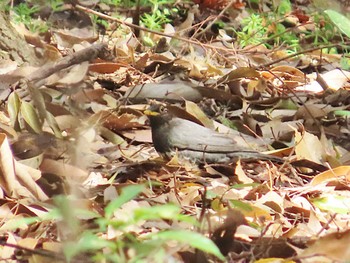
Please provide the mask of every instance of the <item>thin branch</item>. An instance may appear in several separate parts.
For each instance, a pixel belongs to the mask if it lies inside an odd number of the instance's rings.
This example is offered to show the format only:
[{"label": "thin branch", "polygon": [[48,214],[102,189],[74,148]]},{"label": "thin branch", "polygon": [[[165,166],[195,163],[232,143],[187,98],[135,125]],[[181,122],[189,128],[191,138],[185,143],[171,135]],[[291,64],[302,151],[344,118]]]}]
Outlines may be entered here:
[{"label": "thin branch", "polygon": [[333,44],[325,45],[308,49],[297,52],[287,56],[281,58],[268,63],[262,64],[259,66],[255,68],[259,69],[262,69],[273,65],[285,60],[301,55],[312,52],[318,50],[326,48],[340,47],[345,45],[349,45],[350,43],[350,41],[348,41],[341,44]]},{"label": "thin branch", "polygon": [[106,52],[107,46],[108,45],[99,43],[100,44],[94,44],[89,47],[72,54],[63,58],[56,62],[51,65],[45,65],[41,67],[32,74],[27,79],[28,82],[36,82],[46,78],[55,73],[61,70],[80,63],[86,61],[90,61],[96,58],[105,52]]},{"label": "thin branch", "polygon": [[236,54],[238,50],[223,47],[219,47],[208,44],[202,43],[201,42],[197,40],[193,40],[181,37],[177,35],[170,35],[165,33],[152,30],[141,26],[126,22],[121,20],[99,12],[93,10],[89,8],[84,7],[80,5],[75,6],[78,10],[83,11],[92,14],[104,19],[116,22],[120,24],[128,26],[128,27],[140,30],[154,34],[174,39],[196,45],[206,48],[210,49],[223,51],[228,53],[232,53]]}]

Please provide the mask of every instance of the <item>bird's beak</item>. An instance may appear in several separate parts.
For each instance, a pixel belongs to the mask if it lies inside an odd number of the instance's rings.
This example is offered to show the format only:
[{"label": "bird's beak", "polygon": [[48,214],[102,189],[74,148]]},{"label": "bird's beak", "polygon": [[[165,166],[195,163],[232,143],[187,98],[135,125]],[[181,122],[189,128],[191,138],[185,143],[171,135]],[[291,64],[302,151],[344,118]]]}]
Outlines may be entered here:
[{"label": "bird's beak", "polygon": [[147,110],[145,110],[144,113],[145,115],[150,116],[156,116],[160,115],[160,113],[155,111]]}]

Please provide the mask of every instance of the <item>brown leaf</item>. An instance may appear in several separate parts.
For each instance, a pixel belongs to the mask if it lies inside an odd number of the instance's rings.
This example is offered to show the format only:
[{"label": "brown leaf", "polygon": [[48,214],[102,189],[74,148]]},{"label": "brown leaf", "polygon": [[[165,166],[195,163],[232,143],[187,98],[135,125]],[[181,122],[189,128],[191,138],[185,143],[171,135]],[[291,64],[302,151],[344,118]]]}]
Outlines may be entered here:
[{"label": "brown leaf", "polygon": [[310,160],[317,163],[322,164],[323,157],[325,153],[324,154],[324,150],[323,146],[318,138],[314,135],[305,131],[304,131],[302,135],[299,131],[295,131],[295,142],[296,140],[295,152],[299,160],[300,159],[305,159]]},{"label": "brown leaf", "polygon": [[108,74],[112,73],[123,67],[127,66],[127,65],[122,63],[108,62],[97,62],[99,63],[94,63],[89,65],[89,71],[90,71],[102,74]]},{"label": "brown leaf", "polygon": [[305,262],[329,262],[334,261],[345,262],[350,260],[350,249],[349,245],[350,241],[350,229],[343,232],[338,232],[329,234],[316,240],[312,245],[298,255],[302,257],[306,257],[310,258]]},{"label": "brown leaf", "polygon": [[199,107],[198,105],[190,101],[186,101],[186,111],[190,114],[194,116],[206,127],[213,129],[214,127],[212,120],[209,119],[205,114]]},{"label": "brown leaf", "polygon": [[218,83],[234,81],[233,80],[244,78],[259,78],[260,76],[259,72],[258,72],[254,69],[250,67],[241,67],[234,70],[233,70],[218,80]]},{"label": "brown leaf", "polygon": [[310,183],[312,185],[316,185],[328,182],[332,180],[338,180],[342,178],[349,181],[350,179],[350,166],[342,166],[332,169],[328,170],[319,174],[314,177]]},{"label": "brown leaf", "polygon": [[[125,113],[118,115],[116,113],[108,111],[100,111],[91,117],[91,121],[95,123],[99,123],[99,122],[105,127],[113,131],[118,131],[129,130],[135,128],[140,128],[144,126],[145,125],[146,117],[142,115],[139,113],[140,117],[133,114]],[[92,121],[95,120],[97,121]]]}]

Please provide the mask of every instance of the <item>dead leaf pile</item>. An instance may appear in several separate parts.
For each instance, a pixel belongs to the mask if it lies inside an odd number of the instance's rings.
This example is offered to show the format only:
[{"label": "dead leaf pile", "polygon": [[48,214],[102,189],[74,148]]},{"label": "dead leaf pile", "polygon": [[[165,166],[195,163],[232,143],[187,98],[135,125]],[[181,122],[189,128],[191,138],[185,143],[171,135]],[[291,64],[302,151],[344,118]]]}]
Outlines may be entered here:
[{"label": "dead leaf pile", "polygon": [[[320,67],[327,65],[325,72],[308,74],[292,58],[270,68],[258,69],[255,50],[236,52],[219,35],[203,45],[181,41],[182,37],[160,36],[141,31],[141,36],[151,38],[157,48],[150,48],[140,42],[127,24],[107,28],[109,43],[101,44],[86,7],[77,4],[78,8],[68,5],[69,13],[55,13],[49,17],[54,28],[51,36],[53,40],[47,41],[26,31],[25,39],[43,53],[51,52],[45,64],[35,68],[4,61],[0,73],[2,108],[0,115],[0,197],[2,246],[0,250],[0,258],[19,260],[16,249],[24,252],[24,260],[42,262],[54,259],[63,261],[62,253],[71,244],[79,243],[85,230],[93,230],[98,238],[107,241],[140,242],[157,237],[165,254],[176,262],[220,262],[225,259],[230,262],[349,262],[350,179],[349,78],[350,73],[336,68],[339,62],[335,60],[332,70],[328,70],[330,58],[309,54],[304,57],[319,59]],[[284,158],[284,164],[262,161],[194,165],[175,157],[169,161],[162,159],[154,149],[148,120],[144,113],[152,99],[165,102],[176,115],[231,136],[242,146]],[[184,242],[187,235],[194,236],[201,233],[220,250],[203,253],[197,241]],[[126,262],[131,259],[137,250],[132,245],[123,247]],[[138,194],[128,197],[123,188],[140,185],[148,186],[135,190]],[[87,259],[91,260],[91,254],[71,252],[76,262]],[[181,230],[185,236],[181,239],[164,235],[165,231]],[[103,230],[103,217],[118,222],[118,226],[109,225]],[[204,7],[222,10],[214,1],[205,1]],[[278,55],[275,51],[272,55],[261,55],[261,59],[268,63]],[[126,201],[109,209],[108,205],[122,196]],[[167,30],[177,36],[175,26],[169,25]],[[107,253],[110,248],[106,246],[99,249]],[[59,199],[58,195],[65,195],[67,200]],[[65,216],[57,216],[59,209]],[[150,256],[145,262],[155,260]],[[62,15],[66,24],[61,25]]]}]

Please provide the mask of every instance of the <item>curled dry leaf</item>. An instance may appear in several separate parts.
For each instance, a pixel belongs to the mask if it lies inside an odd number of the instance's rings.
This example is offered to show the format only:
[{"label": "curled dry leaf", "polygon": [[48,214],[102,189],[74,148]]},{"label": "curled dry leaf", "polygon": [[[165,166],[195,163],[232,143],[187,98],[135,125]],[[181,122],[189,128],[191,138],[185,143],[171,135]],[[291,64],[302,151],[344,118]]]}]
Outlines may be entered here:
[{"label": "curled dry leaf", "polygon": [[16,174],[18,179],[23,186],[39,200],[44,201],[48,199],[48,196],[46,195],[35,181],[34,176],[38,177],[40,175],[41,178],[41,174],[40,171],[36,170],[25,165],[19,163],[15,161]]},{"label": "curled dry leaf", "polygon": [[21,164],[14,159],[11,152],[7,138],[5,134],[0,134],[0,141],[1,145],[0,150],[0,182],[1,186],[9,196],[17,197],[24,196],[28,197],[35,198],[42,201],[49,199],[48,198],[35,181],[41,176],[40,171],[36,170],[25,165]]},{"label": "curled dry leaf", "polygon": [[333,169],[331,169],[317,175],[312,179],[311,184],[312,185],[316,185],[320,184],[325,183],[332,180],[338,180],[341,178],[343,178],[347,180],[350,180],[350,166],[340,166]]},{"label": "curled dry leaf", "polygon": [[40,120],[39,116],[36,110],[32,104],[28,102],[24,101],[21,101],[20,112],[22,116],[25,121],[34,132],[38,133],[38,134],[42,132],[42,124]]},{"label": "curled dry leaf", "polygon": [[285,202],[284,197],[283,197],[277,193],[272,191],[270,191],[261,197],[256,203],[256,204],[260,204],[265,205],[269,207],[278,213],[283,213],[284,203]]},{"label": "curled dry leaf", "polygon": [[98,35],[94,32],[92,28],[73,28],[69,30],[56,30],[53,32],[56,39],[56,40],[60,46],[65,47],[71,47],[75,44],[78,44],[83,42],[84,41],[91,43],[95,42],[98,38]]},{"label": "curled dry leaf", "polygon": [[79,103],[88,103],[94,101],[99,102],[99,103],[103,102],[103,99],[102,99],[105,93],[105,90],[101,89],[91,89],[89,90],[82,90],[77,92],[71,96],[72,100],[73,100]]},{"label": "curled dry leaf", "polygon": [[317,175],[312,179],[311,184],[312,185],[316,185],[328,182],[332,180],[338,180],[342,178],[347,179],[345,180],[350,180],[350,166],[340,166],[333,169],[328,170]]},{"label": "curled dry leaf", "polygon": [[218,83],[228,82],[233,81],[237,79],[246,78],[260,78],[260,73],[254,69],[250,67],[241,67],[236,69],[235,69],[228,73],[218,80]]},{"label": "curled dry leaf", "polygon": [[[15,255],[15,248],[13,247],[7,246],[3,246],[0,253],[0,257],[4,259],[8,259]],[[8,233],[7,234],[7,238],[4,238],[4,241],[9,244],[16,244],[16,240],[17,240],[14,234],[10,232]]]},{"label": "curled dry leaf", "polygon": [[150,129],[145,130],[137,129],[139,130],[134,130],[126,131],[122,132],[122,135],[127,138],[134,141],[148,143],[152,143],[152,134]]},{"label": "curled dry leaf", "polygon": [[212,120],[209,119],[204,112],[200,109],[198,105],[190,101],[186,101],[186,111],[190,114],[194,116],[206,127],[213,129],[214,127]]},{"label": "curled dry leaf", "polygon": [[258,218],[262,220],[268,220],[268,221],[272,220],[271,211],[272,210],[268,207],[263,205],[254,205],[249,202],[246,201],[230,200],[230,203],[232,207],[239,210],[243,213],[245,217]]},{"label": "curled dry leaf", "polygon": [[123,63],[105,62],[96,62],[94,63],[89,65],[89,71],[90,71],[102,74],[106,74],[113,73],[122,67],[128,67],[128,65]]},{"label": "curled dry leaf", "polygon": [[299,254],[299,256],[304,258],[303,261],[306,262],[332,262],[336,261],[341,262],[346,262],[350,260],[350,248],[348,244],[350,243],[350,230],[346,230],[348,231],[332,233],[318,239],[311,245],[309,247]]},{"label": "curled dry leaf", "polygon": [[299,160],[300,159],[305,159],[310,160],[317,163],[322,164],[323,157],[324,153],[324,149],[319,139],[314,135],[305,131],[304,131],[302,135],[299,131],[295,131],[295,152]]},{"label": "curled dry leaf", "polygon": [[14,166],[14,161],[10,147],[7,138],[5,134],[0,134],[0,170],[1,174],[0,178],[0,182],[1,186],[5,191],[7,194],[13,193],[16,198],[17,193],[16,190],[19,186],[19,184],[16,179],[15,171]]},{"label": "curled dry leaf", "polygon": [[347,82],[350,76],[350,72],[338,69],[335,69],[330,71],[323,74],[319,74],[323,81],[324,79],[324,84],[320,84],[316,79],[316,73],[309,77],[315,79],[314,81],[313,81],[309,84],[297,87],[296,89],[299,90],[315,92],[315,93],[324,91],[323,85],[330,89],[334,90],[338,90],[344,86]]},{"label": "curled dry leaf", "polygon": [[246,174],[243,169],[240,161],[238,161],[237,164],[235,171],[236,176],[237,175],[239,182],[246,184],[253,183],[254,181],[253,179],[249,178]]},{"label": "curled dry leaf", "polygon": [[89,64],[87,61],[83,62],[79,64],[71,66],[68,70],[63,70],[52,75],[47,79],[47,85],[61,84],[71,85],[69,84],[74,84],[78,83],[82,81],[86,75],[88,71]]},{"label": "curled dry leaf", "polygon": [[87,179],[88,175],[89,174],[85,171],[75,166],[58,161],[48,159],[44,159],[40,167],[42,172],[55,174],[72,181],[79,182],[83,182]]},{"label": "curled dry leaf", "polygon": [[[117,115],[116,113],[109,111],[100,111],[91,117],[91,121],[95,123],[101,123],[104,127],[109,129],[113,131],[118,131],[129,130],[135,128],[140,128],[144,126],[147,117],[140,114],[137,116],[133,114],[125,113],[120,114],[122,115]],[[92,120],[97,120],[95,121]]]},{"label": "curled dry leaf", "polygon": [[265,78],[268,74],[271,82],[274,78],[277,82],[283,80],[283,84],[285,88],[286,87],[290,89],[293,89],[299,86],[304,85],[307,80],[307,79],[304,73],[300,70],[294,67],[289,66],[285,65],[281,65],[283,66],[278,66],[271,69],[271,72],[274,74],[269,73],[265,73]]}]

